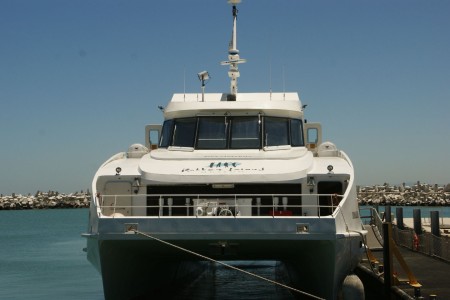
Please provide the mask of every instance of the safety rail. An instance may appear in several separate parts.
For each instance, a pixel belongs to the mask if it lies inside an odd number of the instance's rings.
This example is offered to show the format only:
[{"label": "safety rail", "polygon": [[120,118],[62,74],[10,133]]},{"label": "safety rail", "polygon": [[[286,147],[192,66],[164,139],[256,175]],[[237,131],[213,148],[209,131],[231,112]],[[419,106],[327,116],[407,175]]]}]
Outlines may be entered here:
[{"label": "safety rail", "polygon": [[429,256],[437,257],[447,262],[450,262],[450,237],[444,235],[440,236],[436,236],[429,232],[423,232],[420,234],[416,234],[413,228],[408,228],[402,229],[397,226],[393,226],[393,236],[396,243],[401,246],[409,249],[413,251],[416,251]]},{"label": "safety rail", "polygon": [[371,207],[360,207],[360,217],[364,225],[371,225],[376,238],[380,244],[381,245],[383,245],[383,221],[378,212],[375,208]]},{"label": "safety rail", "polygon": [[369,207],[360,207],[360,214],[362,221],[364,225],[373,225],[377,227],[380,232],[382,232],[382,227],[383,221],[378,212],[375,208]]},{"label": "safety rail", "polygon": [[267,216],[277,217],[302,216],[316,216],[321,217],[336,214],[343,196],[338,194],[219,194],[157,194],[115,195],[101,195],[97,194],[92,201],[102,215],[115,217],[130,216],[173,217],[193,217],[224,216],[244,217]]}]

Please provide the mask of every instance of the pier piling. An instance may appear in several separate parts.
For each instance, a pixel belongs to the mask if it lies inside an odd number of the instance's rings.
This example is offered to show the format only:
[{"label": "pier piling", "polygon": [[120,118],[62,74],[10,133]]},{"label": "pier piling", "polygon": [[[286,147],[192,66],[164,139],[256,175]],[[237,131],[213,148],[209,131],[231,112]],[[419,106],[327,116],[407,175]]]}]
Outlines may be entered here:
[{"label": "pier piling", "polygon": [[390,222],[388,223],[392,222],[391,213],[391,207],[390,205],[386,205],[385,208],[385,222]]},{"label": "pier piling", "polygon": [[404,229],[403,216],[403,207],[396,207],[396,213],[397,227],[400,229]]},{"label": "pier piling", "polygon": [[420,234],[422,234],[421,214],[421,210],[419,209],[414,209],[413,212],[413,218],[414,232],[419,235]]},{"label": "pier piling", "polygon": [[435,236],[439,237],[440,236],[439,219],[439,211],[430,211],[431,229],[431,233]]}]

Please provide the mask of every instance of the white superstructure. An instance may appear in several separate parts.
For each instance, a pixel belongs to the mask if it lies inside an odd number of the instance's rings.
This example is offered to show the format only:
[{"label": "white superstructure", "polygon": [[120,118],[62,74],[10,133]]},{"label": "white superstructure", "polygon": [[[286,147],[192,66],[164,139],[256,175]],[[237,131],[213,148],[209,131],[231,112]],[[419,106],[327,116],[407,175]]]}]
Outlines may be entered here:
[{"label": "white superstructure", "polygon": [[[286,271],[291,286],[321,298],[336,299],[344,279],[358,263],[364,246],[362,238],[365,233],[362,229],[357,201],[353,166],[347,155],[330,142],[321,143],[321,124],[305,122],[303,107],[297,93],[237,93],[238,64],[243,62],[236,47],[236,1],[231,1],[233,5],[233,36],[229,51],[229,59],[231,84],[230,93],[204,93],[204,81],[199,94],[175,94],[164,110],[164,125],[147,125],[145,132],[145,145],[137,144],[131,145],[126,152],[115,154],[100,167],[93,180],[89,227],[86,234],[88,258],[102,275],[105,299],[130,299],[147,296],[174,283],[182,281],[201,271],[205,261],[157,241],[164,241],[217,260],[276,260]],[[198,77],[205,81],[207,73],[202,72]],[[155,237],[151,240],[143,234]]]}]

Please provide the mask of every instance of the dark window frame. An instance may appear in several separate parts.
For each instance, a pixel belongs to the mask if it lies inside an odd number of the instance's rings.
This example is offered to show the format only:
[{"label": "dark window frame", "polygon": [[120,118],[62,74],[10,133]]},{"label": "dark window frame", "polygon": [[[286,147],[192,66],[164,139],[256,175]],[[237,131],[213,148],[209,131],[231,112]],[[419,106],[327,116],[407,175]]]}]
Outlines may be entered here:
[{"label": "dark window frame", "polygon": [[[305,145],[305,143],[303,131],[303,121],[300,119],[296,119],[290,118],[289,121],[289,127],[290,145],[293,147],[304,147]],[[294,122],[298,122],[299,127],[299,131],[300,143],[297,144],[297,143],[294,144],[295,139],[293,135],[293,129],[292,129],[294,125],[293,124]]]},{"label": "dark window frame", "polygon": [[[228,142],[229,140],[229,145],[228,149],[261,149],[262,141],[262,133],[261,135],[262,130],[259,116],[238,116],[234,117],[230,117],[229,120],[230,120],[229,124],[229,137]],[[234,147],[233,144],[233,131],[234,121],[238,120],[239,118],[240,120],[247,119],[255,119],[257,126],[257,137],[258,141],[257,144],[259,144],[255,147],[244,147],[240,146]],[[250,138],[247,139],[250,140]]]},{"label": "dark window frame", "polygon": [[[197,137],[198,125],[198,118],[196,117],[190,117],[186,118],[182,118],[174,119],[174,124],[172,129],[171,146],[176,147],[194,148]],[[180,140],[175,140],[177,139],[176,126],[184,122],[187,123],[185,124],[189,123],[184,121],[186,121],[190,119],[195,120],[193,126],[194,127],[189,145],[186,145],[182,143],[178,144],[178,141],[182,141],[184,140],[181,140],[187,138],[184,136],[180,136]],[[187,128],[182,128],[185,129]]]},{"label": "dark window frame", "polygon": [[[282,146],[291,145],[290,136],[290,118],[285,117],[281,117],[265,116],[263,121],[264,125],[263,136],[263,143],[265,147],[271,147]],[[267,126],[268,122],[267,121],[271,119],[274,120],[285,120],[286,129],[285,136],[288,142],[284,143],[278,143],[268,144],[268,137],[267,133],[268,129],[269,126]],[[275,136],[279,135],[278,131]]]},{"label": "dark window frame", "polygon": [[[304,127],[303,120],[294,118],[284,117],[264,116],[259,115],[255,116],[205,116],[169,119],[164,121],[163,127],[159,143],[159,148],[167,148],[171,146],[178,147],[184,147],[193,148],[197,150],[207,150],[250,149],[261,149],[266,146],[271,147],[282,146],[301,147],[305,147]],[[211,119],[216,118],[224,122],[225,126],[225,139],[226,139],[224,147],[199,147],[199,132],[201,124],[200,123],[203,118],[207,118]],[[254,118],[257,123],[258,136],[258,147],[233,147],[233,128],[235,120],[242,120],[246,118],[249,119]],[[267,120],[284,120],[285,126],[287,123],[287,130],[285,136],[287,140],[287,144],[276,144],[268,145],[266,137],[267,127]],[[183,144],[176,145],[175,142],[176,135],[175,129],[177,125],[190,119],[195,120],[193,125],[194,129],[190,129],[193,131],[192,142]],[[296,137],[293,135],[297,133]],[[278,131],[276,134],[280,134]]]},{"label": "dark window frame", "polygon": [[[221,150],[228,149],[229,145],[229,130],[230,132],[229,125],[229,120],[224,116],[206,116],[204,117],[198,117],[197,120],[197,127],[195,143],[195,149],[202,150]],[[225,125],[225,145],[222,147],[209,147],[199,146],[200,142],[200,136],[201,124],[202,120],[206,120],[207,119],[217,119],[223,121]]]},{"label": "dark window frame", "polygon": [[[164,121],[161,133],[160,139],[158,143],[158,147],[161,148],[167,148],[171,145],[173,133],[173,128],[175,121],[175,119],[170,119]],[[163,143],[164,141],[164,145]]]}]

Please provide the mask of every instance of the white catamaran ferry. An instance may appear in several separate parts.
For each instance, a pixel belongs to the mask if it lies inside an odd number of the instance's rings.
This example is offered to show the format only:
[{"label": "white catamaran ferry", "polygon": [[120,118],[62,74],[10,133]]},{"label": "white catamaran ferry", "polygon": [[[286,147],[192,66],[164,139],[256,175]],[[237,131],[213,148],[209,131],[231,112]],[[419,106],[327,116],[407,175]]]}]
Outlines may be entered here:
[{"label": "white catamaran ferry", "polygon": [[275,260],[286,273],[287,284],[298,297],[337,299],[344,280],[359,262],[365,246],[363,240],[365,232],[362,228],[356,196],[354,169],[348,156],[331,142],[321,142],[321,127],[319,123],[307,123],[304,117],[304,109],[297,93],[237,93],[238,65],[245,62],[239,55],[236,44],[236,21],[238,0],[231,0],[233,16],[233,31],[228,53],[228,61],[221,63],[229,66],[230,93],[205,93],[204,87],[209,75],[206,71],[198,74],[202,84],[202,92],[197,94],[175,94],[164,110],[164,123],[160,125],[147,125],[145,129],[145,145],[133,144],[124,152],[116,154],[100,166],[93,180],[88,232],[83,234],[87,239],[87,258],[102,275],[105,299],[152,299],[152,295],[175,284],[191,280],[213,259],[224,262],[234,260]]}]

